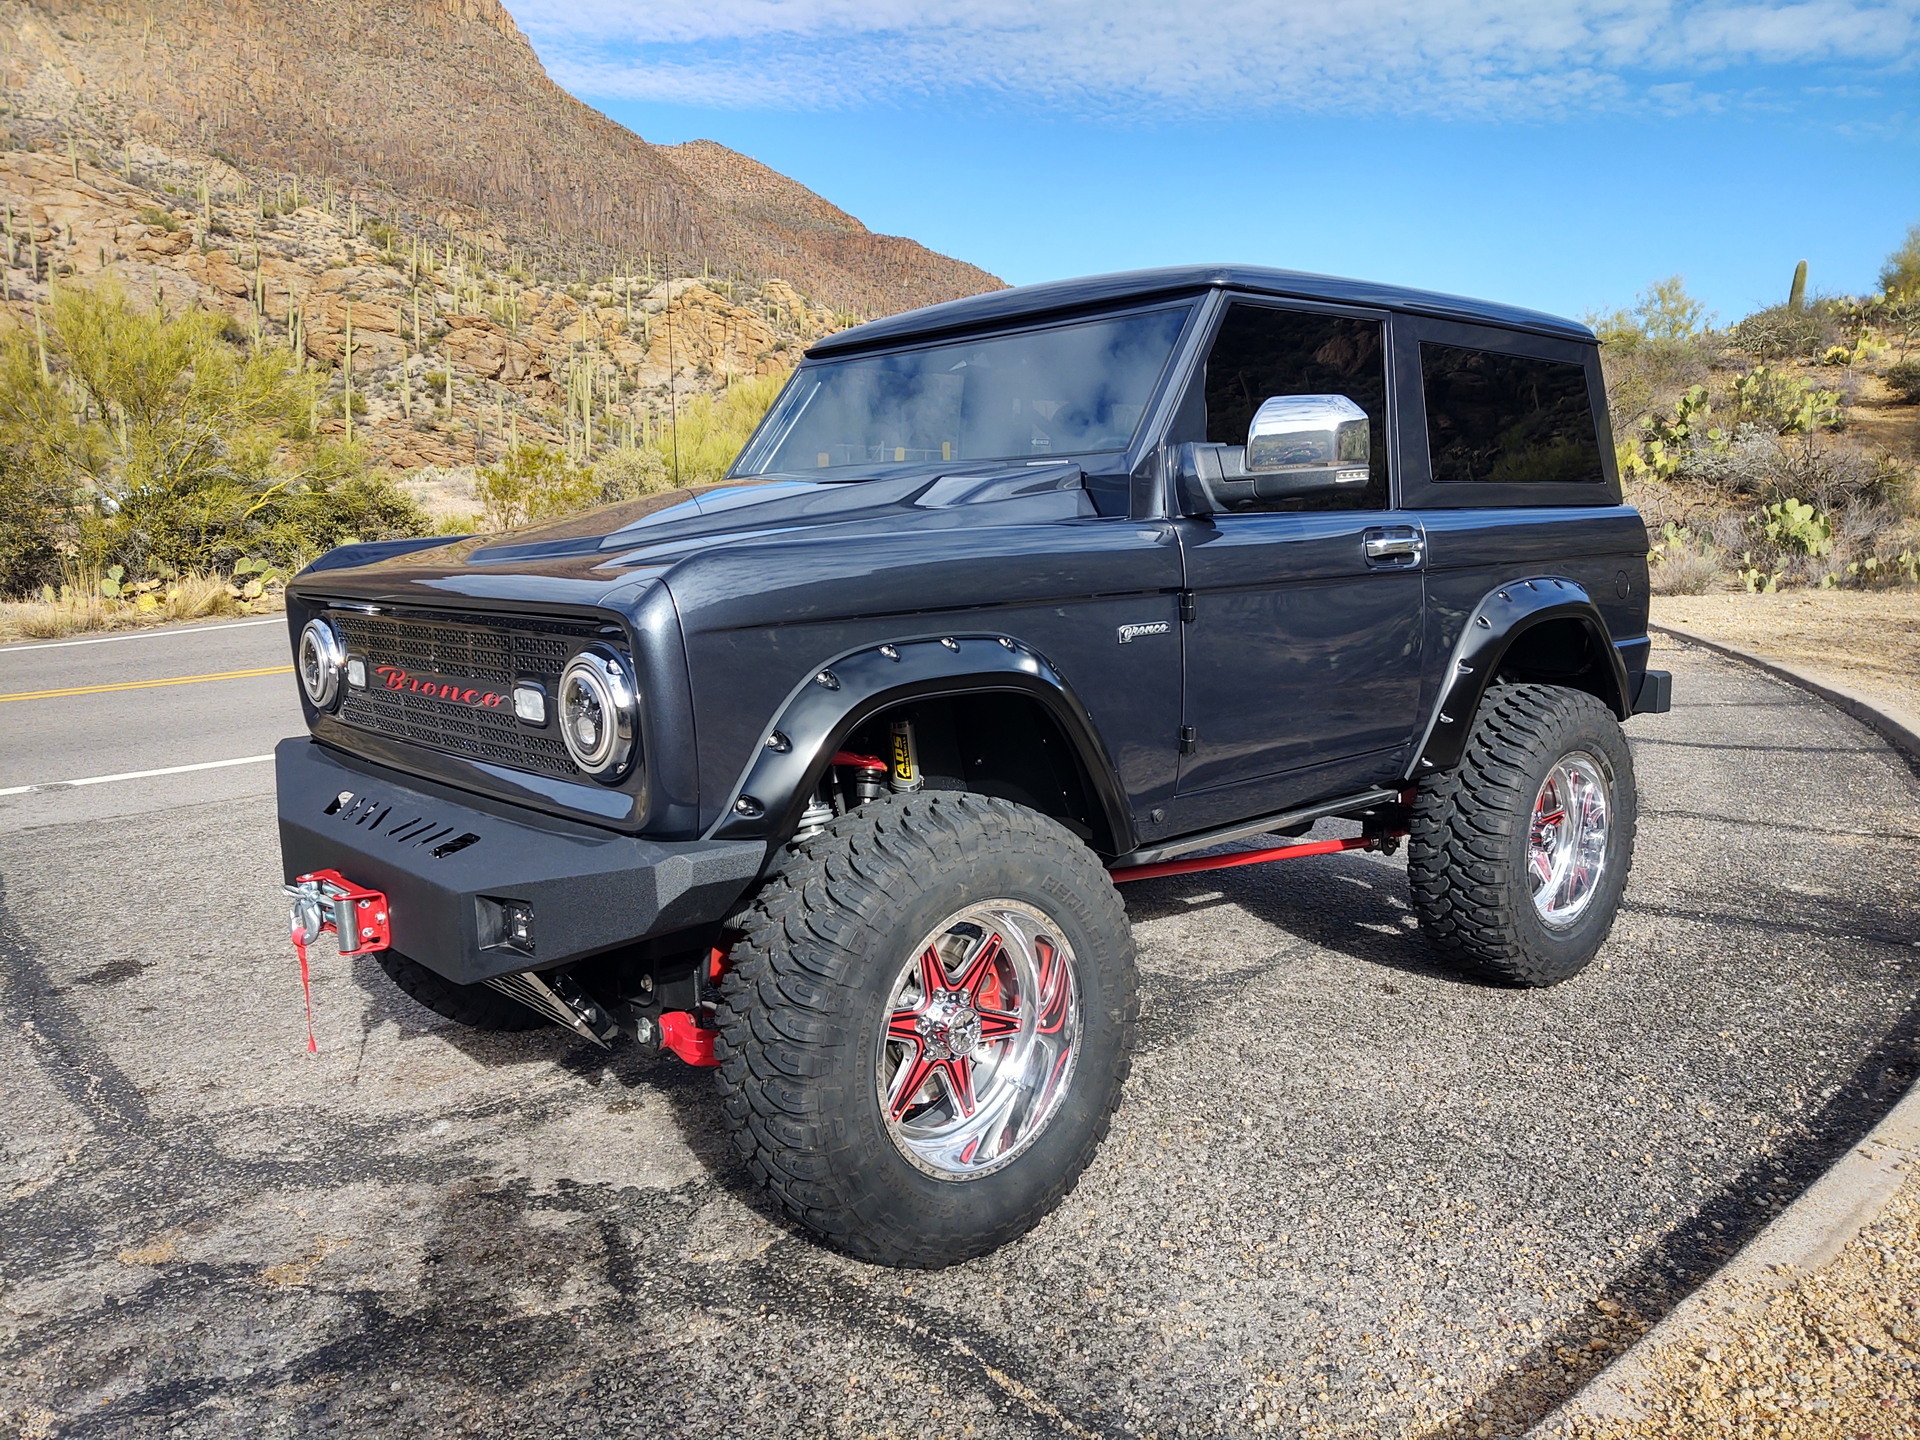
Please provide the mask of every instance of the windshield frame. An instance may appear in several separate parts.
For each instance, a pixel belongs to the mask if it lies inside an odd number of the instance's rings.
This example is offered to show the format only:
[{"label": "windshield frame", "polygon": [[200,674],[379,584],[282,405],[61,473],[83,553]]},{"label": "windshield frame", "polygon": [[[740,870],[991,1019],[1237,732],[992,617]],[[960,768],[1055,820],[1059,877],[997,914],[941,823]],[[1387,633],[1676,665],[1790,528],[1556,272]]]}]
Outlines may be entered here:
[{"label": "windshield frame", "polygon": [[[746,479],[780,475],[827,483],[867,481],[902,471],[940,466],[940,462],[906,461],[830,467],[776,470],[761,468],[779,448],[801,413],[788,402],[807,373],[816,369],[994,339],[1008,338],[1164,311],[1185,312],[1166,359],[1143,400],[1141,416],[1124,446],[1096,450],[1062,450],[1041,461],[1027,456],[973,457],[944,463],[955,471],[1033,463],[1073,463],[1100,457],[1134,457],[1159,422],[1169,388],[1183,372],[1182,360],[1207,307],[1208,292],[1153,296],[1123,305],[1035,317],[1023,324],[991,324],[926,335],[906,343],[884,344],[801,362],[738,455],[726,479]],[[1102,470],[1126,470],[1130,464],[1103,464]]]}]

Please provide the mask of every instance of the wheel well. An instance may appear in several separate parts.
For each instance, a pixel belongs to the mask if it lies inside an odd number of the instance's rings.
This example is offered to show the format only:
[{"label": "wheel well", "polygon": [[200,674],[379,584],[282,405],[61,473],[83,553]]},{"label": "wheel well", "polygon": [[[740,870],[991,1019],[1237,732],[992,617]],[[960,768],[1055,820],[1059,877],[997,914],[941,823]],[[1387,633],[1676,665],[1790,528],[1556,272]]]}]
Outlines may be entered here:
[{"label": "wheel well", "polygon": [[1117,853],[1117,843],[1077,749],[1053,714],[1034,697],[1010,692],[979,692],[912,700],[883,710],[861,723],[842,743],[841,750],[880,758],[890,753],[892,723],[903,717],[912,723],[920,770],[927,789],[968,791],[1003,798],[1056,819],[1103,854]]},{"label": "wheel well", "polygon": [[1610,707],[1618,716],[1624,711],[1612,665],[1590,626],[1577,618],[1567,616],[1541,622],[1518,634],[1502,655],[1496,674],[1506,683],[1538,683],[1586,691]]}]

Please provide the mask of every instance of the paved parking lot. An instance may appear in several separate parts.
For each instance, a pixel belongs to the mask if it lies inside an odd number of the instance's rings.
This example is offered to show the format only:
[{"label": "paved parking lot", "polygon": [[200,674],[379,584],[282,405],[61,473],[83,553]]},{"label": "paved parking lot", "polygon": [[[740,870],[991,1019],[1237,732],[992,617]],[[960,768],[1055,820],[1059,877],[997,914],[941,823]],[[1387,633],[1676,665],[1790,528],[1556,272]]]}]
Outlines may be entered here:
[{"label": "paved parking lot", "polygon": [[[1402,862],[1353,854],[1127,886],[1145,978],[1142,1053],[1111,1141],[1060,1213],[999,1255],[935,1275],[877,1271],[820,1250],[770,1217],[726,1157],[706,1076],[630,1049],[605,1057],[557,1030],[500,1038],[462,1032],[406,1001],[370,962],[321,962],[314,987],[320,1054],[309,1056],[278,884],[268,765],[0,797],[0,1429],[36,1436],[1156,1435],[1516,1435],[1751,1233],[1904,1090],[1920,1054],[1920,782],[1866,730],[1782,685],[1695,652],[1674,651],[1676,710],[1631,725],[1645,811],[1635,880],[1603,964],[1549,993],[1494,990],[1435,970],[1409,922]],[[259,754],[299,720],[285,675],[0,704],[2,787]],[[46,688],[57,657],[88,657],[83,684],[242,670],[281,661],[284,632],[266,627],[78,650],[0,651],[0,694]]]}]

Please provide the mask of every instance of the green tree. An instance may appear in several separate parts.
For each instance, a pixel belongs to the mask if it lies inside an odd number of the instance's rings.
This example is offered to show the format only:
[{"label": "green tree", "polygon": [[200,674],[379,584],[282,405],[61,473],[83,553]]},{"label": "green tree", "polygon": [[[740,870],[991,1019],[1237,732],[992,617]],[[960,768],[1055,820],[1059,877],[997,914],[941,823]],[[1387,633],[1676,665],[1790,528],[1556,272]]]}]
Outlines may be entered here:
[{"label": "green tree", "polygon": [[50,542],[63,553],[100,568],[119,563],[131,574],[228,568],[241,557],[268,558],[292,568],[342,540],[420,532],[425,518],[391,483],[370,477],[365,453],[315,440],[307,424],[319,382],[286,349],[262,344],[243,349],[227,341],[222,320],[201,310],[172,315],[138,308],[116,286],[64,287],[36,330],[20,327],[0,337],[0,452],[23,460],[52,494],[67,497],[65,529]]},{"label": "green tree", "polygon": [[1892,301],[1920,301],[1920,222],[1910,227],[1902,244],[1889,254],[1879,274],[1879,288]]},{"label": "green tree", "polygon": [[1648,342],[1683,342],[1695,338],[1709,328],[1712,318],[1705,305],[1687,292],[1683,277],[1676,274],[1653,284],[1639,294],[1633,307],[1602,315],[1589,315],[1589,323],[1604,344],[1629,347]]},{"label": "green tree", "polygon": [[488,529],[506,530],[534,521],[561,517],[593,506],[600,499],[600,486],[591,467],[574,465],[564,453],[538,444],[524,443],[514,446],[500,463],[481,470],[477,487]]}]

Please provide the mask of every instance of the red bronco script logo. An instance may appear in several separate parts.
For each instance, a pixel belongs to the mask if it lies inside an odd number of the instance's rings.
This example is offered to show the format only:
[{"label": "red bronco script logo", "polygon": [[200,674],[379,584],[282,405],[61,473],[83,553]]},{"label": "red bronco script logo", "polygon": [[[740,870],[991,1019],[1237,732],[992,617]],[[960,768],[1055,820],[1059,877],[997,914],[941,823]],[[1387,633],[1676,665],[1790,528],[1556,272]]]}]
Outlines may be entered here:
[{"label": "red bronco script logo", "polygon": [[374,670],[386,689],[392,691],[404,690],[441,700],[478,708],[497,708],[505,703],[506,697],[503,693],[471,688],[463,688],[462,684],[433,677],[415,676],[403,668],[391,665],[380,665]]}]

